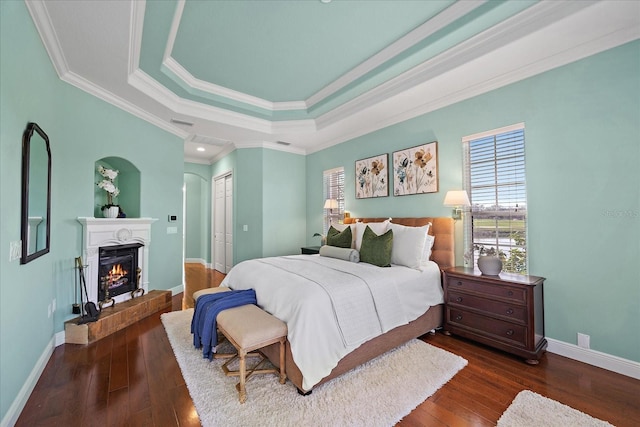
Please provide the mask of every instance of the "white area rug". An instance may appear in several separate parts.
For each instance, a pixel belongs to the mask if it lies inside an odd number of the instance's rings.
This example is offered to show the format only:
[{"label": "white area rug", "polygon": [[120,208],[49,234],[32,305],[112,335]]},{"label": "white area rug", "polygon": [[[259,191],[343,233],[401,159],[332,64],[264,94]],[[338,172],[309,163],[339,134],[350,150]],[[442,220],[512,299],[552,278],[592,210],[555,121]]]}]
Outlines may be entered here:
[{"label": "white area rug", "polygon": [[554,427],[561,426],[600,427],[613,425],[603,421],[592,417],[575,409],[543,396],[528,390],[524,390],[518,394],[512,403],[498,421],[498,427],[528,427],[532,426],[541,427],[545,426]]},{"label": "white area rug", "polygon": [[239,403],[236,389],[237,377],[226,377],[220,367],[223,361],[203,359],[201,350],[194,349],[190,326],[193,309],[162,314],[161,318],[202,424],[206,426],[391,426],[400,420],[452,378],[455,374],[468,363],[465,359],[416,339],[334,380],[315,388],[310,396],[301,396],[289,381],[284,385],[280,384],[275,375],[256,375],[247,380],[247,401],[243,404]]}]

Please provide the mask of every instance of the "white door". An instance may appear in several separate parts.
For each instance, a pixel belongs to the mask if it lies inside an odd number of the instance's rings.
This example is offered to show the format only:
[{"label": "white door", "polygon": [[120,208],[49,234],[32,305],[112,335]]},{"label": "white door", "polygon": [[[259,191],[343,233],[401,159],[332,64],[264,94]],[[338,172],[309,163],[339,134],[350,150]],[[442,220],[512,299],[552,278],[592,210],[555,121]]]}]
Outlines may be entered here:
[{"label": "white door", "polygon": [[225,264],[226,270],[223,272],[228,273],[231,269],[233,265],[233,198],[233,185],[232,176],[228,175],[225,179]]},{"label": "white door", "polygon": [[226,274],[231,268],[233,264],[233,205],[232,176],[229,174],[214,179],[214,205],[213,209],[214,215],[213,221],[214,239],[213,250],[214,268],[219,271]]}]

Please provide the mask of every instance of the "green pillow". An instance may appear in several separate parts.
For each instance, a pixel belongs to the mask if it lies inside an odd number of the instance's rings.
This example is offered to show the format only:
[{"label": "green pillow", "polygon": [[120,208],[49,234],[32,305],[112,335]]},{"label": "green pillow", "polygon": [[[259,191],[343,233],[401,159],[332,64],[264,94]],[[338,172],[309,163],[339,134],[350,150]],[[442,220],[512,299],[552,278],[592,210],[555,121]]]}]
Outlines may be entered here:
[{"label": "green pillow", "polygon": [[368,225],[364,232],[360,252],[360,261],[382,267],[390,267],[391,263],[391,258],[393,243],[393,231],[390,229],[379,237]]},{"label": "green pillow", "polygon": [[352,238],[351,227],[347,227],[341,232],[332,226],[331,226],[327,234],[327,245],[332,246],[343,248],[351,248],[352,242]]}]

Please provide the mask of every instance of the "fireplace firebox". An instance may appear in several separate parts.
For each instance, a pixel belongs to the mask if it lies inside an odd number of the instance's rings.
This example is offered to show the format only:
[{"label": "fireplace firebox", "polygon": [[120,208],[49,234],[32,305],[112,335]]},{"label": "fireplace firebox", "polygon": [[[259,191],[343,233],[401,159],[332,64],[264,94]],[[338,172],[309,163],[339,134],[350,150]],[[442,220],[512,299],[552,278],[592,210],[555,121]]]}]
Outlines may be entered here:
[{"label": "fireplace firebox", "polygon": [[129,244],[102,247],[99,249],[98,266],[98,302],[108,301],[114,297],[125,293],[132,292],[138,289],[139,283],[140,271],[138,267],[138,259],[139,249],[144,245],[137,243]]}]

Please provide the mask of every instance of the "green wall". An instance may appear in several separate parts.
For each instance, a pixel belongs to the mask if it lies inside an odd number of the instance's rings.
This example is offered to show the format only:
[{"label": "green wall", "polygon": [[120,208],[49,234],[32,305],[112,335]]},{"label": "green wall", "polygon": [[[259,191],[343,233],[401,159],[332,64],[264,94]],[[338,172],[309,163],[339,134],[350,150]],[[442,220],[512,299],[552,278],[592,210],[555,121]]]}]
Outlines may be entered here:
[{"label": "green wall", "polygon": [[185,189],[184,193],[186,206],[185,207],[185,243],[185,258],[188,260],[202,260],[206,263],[210,259],[209,252],[210,217],[210,188],[209,181],[199,175],[191,173],[185,171],[184,176]]},{"label": "green wall", "polygon": [[[577,332],[591,335],[591,349],[640,362],[640,335],[632,325],[640,325],[640,271],[636,265],[640,259],[640,91],[640,42],[636,41],[551,71],[307,156],[307,244],[314,243],[311,234],[322,227],[322,171],[340,166],[345,168],[345,203],[352,216],[382,216],[449,215],[451,209],[441,206],[447,190],[462,188],[462,137],[525,121],[530,272],[547,278],[544,289],[546,336],[575,345]],[[425,143],[438,140],[440,192],[434,194],[355,200],[354,162],[359,159]],[[458,221],[457,236],[457,261],[462,264],[462,232]]]},{"label": "green wall", "polygon": [[[94,216],[94,167],[97,160],[111,156],[126,159],[140,171],[140,216],[160,219],[152,225],[149,267],[149,280],[151,289],[170,289],[181,285],[182,233],[166,234],[167,214],[179,214],[182,210],[183,161],[183,141],[155,127],[60,80],[54,70],[24,3],[1,1],[0,6],[0,219],[0,418],[4,418],[34,369],[41,365],[54,343],[54,334],[63,330],[63,322],[72,317],[71,306],[74,301],[74,258],[81,255],[82,229],[76,218],[82,216]],[[20,265],[19,261],[9,262],[9,242],[20,240],[20,208],[21,144],[22,133],[29,121],[37,122],[50,137],[52,155],[51,252],[25,265]],[[50,318],[47,310],[55,298],[57,309]]]},{"label": "green wall", "polygon": [[305,244],[306,220],[305,193],[306,186],[305,171],[305,156],[272,150],[264,150],[263,166],[263,202],[262,206],[264,238],[263,243],[263,256],[272,256],[292,254],[299,254],[301,246]]},{"label": "green wall", "polygon": [[[306,188],[305,165],[305,156],[263,148],[242,148],[234,151],[213,164],[211,168],[213,177],[233,171],[234,209],[234,265],[245,260],[260,257],[300,253],[300,246],[305,244],[306,212],[304,193]],[[243,231],[246,224],[248,231]]]}]

